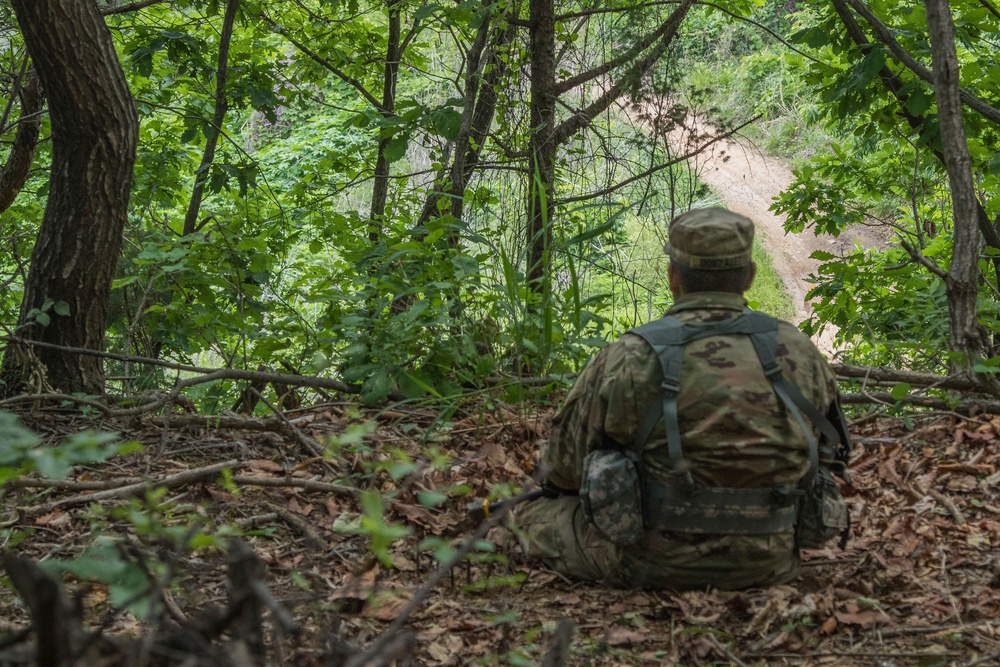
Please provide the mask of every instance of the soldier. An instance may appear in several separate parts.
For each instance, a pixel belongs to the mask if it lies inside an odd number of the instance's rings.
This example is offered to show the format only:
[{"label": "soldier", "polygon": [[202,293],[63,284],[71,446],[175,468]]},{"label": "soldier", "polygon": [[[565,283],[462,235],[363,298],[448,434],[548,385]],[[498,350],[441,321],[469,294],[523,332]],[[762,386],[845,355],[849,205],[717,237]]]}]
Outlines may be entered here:
[{"label": "soldier", "polygon": [[621,586],[683,589],[710,586],[731,589],[784,583],[798,575],[800,546],[817,547],[838,534],[847,540],[847,512],[832,472],[846,478],[844,467],[849,447],[834,374],[810,340],[793,325],[748,310],[743,294],[754,280],[756,267],[751,258],[754,227],[750,219],[718,207],[689,211],[669,223],[668,276],[674,304],[663,318],[631,331],[599,353],[582,372],[555,419],[551,436],[540,452],[546,497],[516,507],[513,523],[525,553],[566,575]]}]

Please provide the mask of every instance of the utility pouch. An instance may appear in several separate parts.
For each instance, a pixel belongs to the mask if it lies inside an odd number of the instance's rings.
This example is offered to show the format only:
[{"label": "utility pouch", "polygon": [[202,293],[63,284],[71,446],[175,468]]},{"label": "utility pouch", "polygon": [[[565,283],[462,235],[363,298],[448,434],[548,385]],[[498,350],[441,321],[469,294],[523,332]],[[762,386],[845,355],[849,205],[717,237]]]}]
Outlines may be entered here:
[{"label": "utility pouch", "polygon": [[828,468],[820,465],[811,488],[806,489],[799,512],[796,536],[799,546],[806,548],[823,548],[830,539],[841,536],[841,548],[845,545],[849,527],[849,515],[847,506],[840,493],[839,485]]},{"label": "utility pouch", "polygon": [[644,535],[640,477],[635,461],[622,452],[614,450],[595,450],[585,457],[580,496],[585,519],[591,523],[608,539],[616,545],[625,545],[639,541]]}]

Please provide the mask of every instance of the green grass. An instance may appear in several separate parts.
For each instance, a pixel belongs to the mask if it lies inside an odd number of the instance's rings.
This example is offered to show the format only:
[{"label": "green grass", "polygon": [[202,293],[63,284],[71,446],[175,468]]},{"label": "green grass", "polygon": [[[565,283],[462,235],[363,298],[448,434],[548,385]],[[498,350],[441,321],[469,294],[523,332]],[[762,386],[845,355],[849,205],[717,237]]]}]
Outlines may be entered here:
[{"label": "green grass", "polygon": [[791,298],[785,290],[781,280],[774,269],[772,259],[761,245],[755,240],[753,252],[753,259],[757,265],[757,273],[753,284],[746,296],[756,310],[760,310],[780,319],[794,321],[795,308]]}]

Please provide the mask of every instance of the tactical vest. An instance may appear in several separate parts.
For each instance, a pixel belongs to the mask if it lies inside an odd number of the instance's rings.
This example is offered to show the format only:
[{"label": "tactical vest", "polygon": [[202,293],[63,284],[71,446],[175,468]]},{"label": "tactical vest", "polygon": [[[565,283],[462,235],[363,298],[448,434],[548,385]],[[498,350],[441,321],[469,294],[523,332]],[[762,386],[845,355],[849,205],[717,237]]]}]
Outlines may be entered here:
[{"label": "tactical vest", "polygon": [[[640,423],[633,450],[640,461],[644,447],[655,425],[663,418],[667,437],[668,454],[674,474],[670,481],[644,479],[642,486],[643,522],[646,528],[659,528],[680,533],[733,534],[771,534],[795,530],[802,497],[812,490],[820,465],[820,449],[812,430],[806,423],[806,418],[819,429],[824,438],[823,455],[828,461],[834,457],[834,448],[842,441],[838,430],[784,375],[776,357],[778,327],[776,318],[748,309],[734,318],[714,323],[685,323],[671,315],[633,329],[629,332],[643,338],[656,352],[662,367],[662,400],[654,402]],[[777,396],[802,430],[808,446],[809,470],[797,486],[765,488],[725,488],[707,487],[694,483],[684,461],[678,415],[677,403],[685,344],[702,338],[726,335],[749,335],[765,375]]]}]

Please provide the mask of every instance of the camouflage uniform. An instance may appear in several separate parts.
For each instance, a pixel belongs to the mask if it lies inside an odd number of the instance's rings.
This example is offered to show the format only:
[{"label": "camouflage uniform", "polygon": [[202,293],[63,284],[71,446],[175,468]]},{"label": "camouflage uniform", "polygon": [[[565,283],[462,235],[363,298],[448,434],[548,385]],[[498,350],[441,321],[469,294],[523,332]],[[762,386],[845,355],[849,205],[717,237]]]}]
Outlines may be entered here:
[{"label": "camouflage uniform", "polygon": [[[760,488],[797,484],[809,468],[806,440],[794,418],[781,403],[764,374],[748,335],[713,336],[692,342],[685,347],[678,406],[684,456],[696,483],[709,487]],[[612,544],[583,519],[579,498],[566,495],[522,504],[515,511],[515,520],[526,555],[543,559],[552,568],[570,576],[617,585],[682,589],[712,586],[729,589],[786,582],[796,576],[800,563],[792,532],[767,535],[694,535],[649,528],[640,542],[622,547]],[[567,490],[580,489],[584,457],[594,449],[613,448],[627,450],[647,409],[660,398],[661,366],[654,351],[639,336],[628,335],[604,349],[586,366],[556,417],[551,437],[541,451],[541,465],[549,484]],[[815,407],[824,412],[837,395],[835,375],[811,341],[790,323],[779,322],[777,357],[785,375]],[[713,322],[738,316],[747,305],[742,296],[733,293],[701,292],[681,296],[667,313],[685,322]],[[670,480],[671,469],[662,419],[648,439],[641,457],[643,473],[654,480]]]}]

